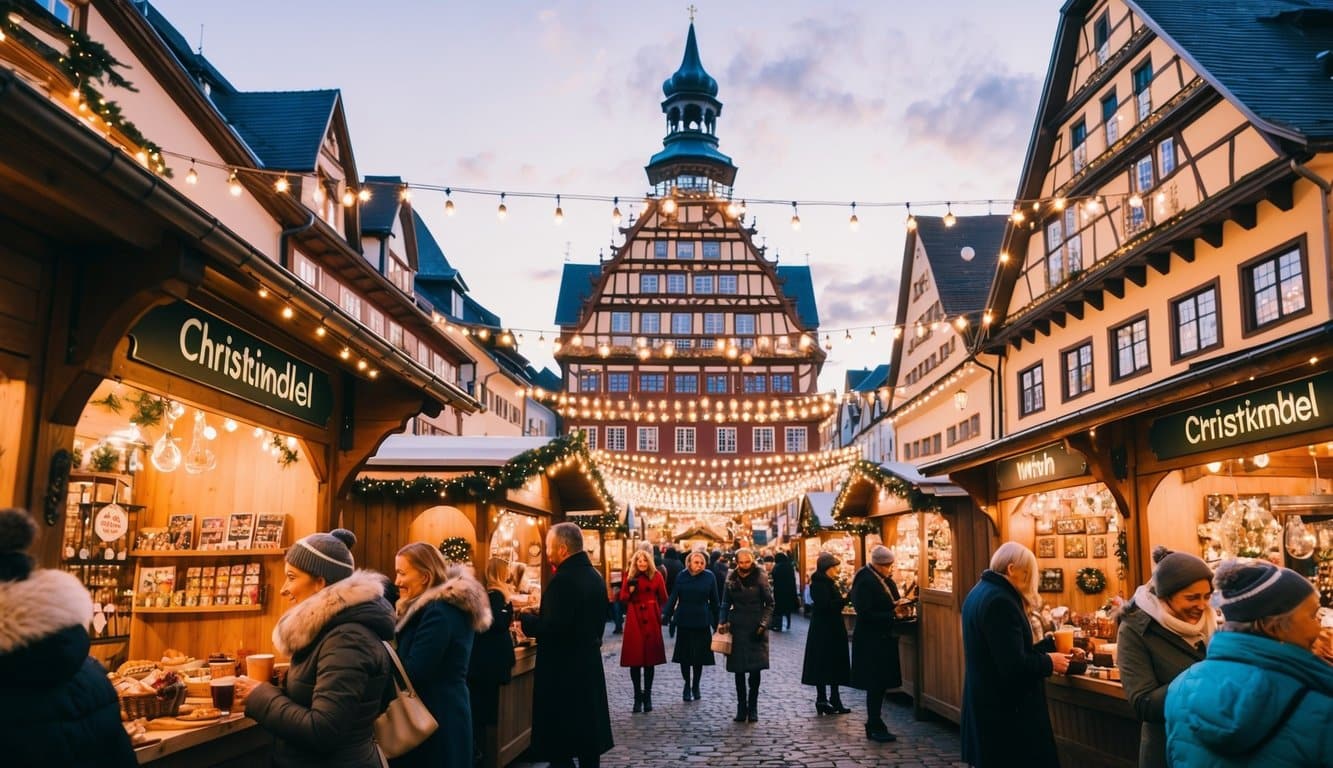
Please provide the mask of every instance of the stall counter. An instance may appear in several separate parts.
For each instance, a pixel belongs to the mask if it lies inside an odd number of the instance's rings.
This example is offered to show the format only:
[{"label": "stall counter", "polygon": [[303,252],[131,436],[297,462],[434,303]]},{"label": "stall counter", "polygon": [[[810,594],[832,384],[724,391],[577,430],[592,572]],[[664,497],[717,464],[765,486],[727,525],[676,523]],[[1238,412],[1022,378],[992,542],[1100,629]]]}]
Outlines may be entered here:
[{"label": "stall counter", "polygon": [[1078,765],[1082,768],[1133,768],[1137,767],[1140,738],[1140,724],[1119,682],[1097,679],[1079,675],[1072,676],[1057,675],[1046,678],[1046,690],[1049,713],[1061,764]]},{"label": "stall counter", "polygon": [[184,730],[148,731],[153,738],[161,737],[161,741],[137,748],[135,752],[139,764],[161,768],[223,766],[269,766],[274,739],[272,735],[251,719],[237,713],[214,723]]},{"label": "stall counter", "polygon": [[498,711],[498,725],[488,729],[482,765],[486,768],[501,768],[513,762],[526,751],[531,742],[534,677],[533,673],[536,661],[536,644],[515,647],[515,663],[512,669],[510,682],[501,686]]}]

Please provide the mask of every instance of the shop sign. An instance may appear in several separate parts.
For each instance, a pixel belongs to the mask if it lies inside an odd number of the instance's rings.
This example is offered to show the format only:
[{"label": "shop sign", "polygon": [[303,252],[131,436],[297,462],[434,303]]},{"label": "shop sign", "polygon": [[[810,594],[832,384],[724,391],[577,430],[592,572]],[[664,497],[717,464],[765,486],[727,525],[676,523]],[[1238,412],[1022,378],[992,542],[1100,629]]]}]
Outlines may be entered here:
[{"label": "shop sign", "polygon": [[1318,375],[1159,418],[1152,423],[1149,436],[1151,448],[1159,460],[1256,442],[1280,436],[1333,426],[1333,372]]},{"label": "shop sign", "polygon": [[1087,471],[1087,465],[1081,456],[1070,455],[1065,449],[1062,443],[1054,443],[1019,456],[996,462],[996,476],[998,489],[1002,491],[1057,480],[1085,475]]},{"label": "shop sign", "polygon": [[332,412],[333,396],[330,375],[198,308],[182,302],[152,308],[131,330],[130,357],[150,365],[321,427],[326,425]]}]

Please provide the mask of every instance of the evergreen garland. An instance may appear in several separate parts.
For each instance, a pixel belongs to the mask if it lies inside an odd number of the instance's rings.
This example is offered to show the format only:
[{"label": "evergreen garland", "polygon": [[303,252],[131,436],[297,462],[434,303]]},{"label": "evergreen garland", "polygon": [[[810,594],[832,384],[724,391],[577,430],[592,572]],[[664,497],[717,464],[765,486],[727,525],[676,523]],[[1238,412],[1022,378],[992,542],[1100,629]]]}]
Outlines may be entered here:
[{"label": "evergreen garland", "polygon": [[438,547],[445,560],[454,563],[463,563],[470,562],[472,558],[472,545],[465,537],[447,537]]},{"label": "evergreen garland", "polygon": [[575,519],[582,527],[596,527],[601,530],[622,529],[615,503],[606,487],[603,477],[591,460],[581,430],[572,434],[555,438],[546,444],[520,454],[501,467],[481,469],[469,475],[447,479],[420,476],[410,479],[359,479],[351,485],[350,496],[364,500],[391,500],[397,503],[416,501],[435,501],[451,498],[481,501],[491,501],[503,497],[507,491],[523,487],[531,476],[538,474],[561,462],[576,461],[584,468],[608,511],[586,523]]},{"label": "evergreen garland", "polygon": [[1099,594],[1104,591],[1107,585],[1106,575],[1100,569],[1093,567],[1085,567],[1078,570],[1075,578],[1075,582],[1079,589],[1086,594],[1091,595]]},{"label": "evergreen garland", "polygon": [[[134,85],[116,70],[127,66],[115,58],[105,47],[82,32],[54,19],[36,20],[28,18],[25,12],[33,10],[27,4],[13,0],[0,0],[0,28],[7,38],[14,39],[40,55],[63,73],[89,109],[115,128],[128,140],[139,147],[149,161],[148,165],[162,176],[171,177],[173,172],[164,162],[159,145],[147,139],[135,124],[125,119],[120,105],[104,96],[93,83],[138,92]],[[35,23],[54,23],[68,39],[68,51],[63,53],[42,41],[23,26],[25,20]]]}]

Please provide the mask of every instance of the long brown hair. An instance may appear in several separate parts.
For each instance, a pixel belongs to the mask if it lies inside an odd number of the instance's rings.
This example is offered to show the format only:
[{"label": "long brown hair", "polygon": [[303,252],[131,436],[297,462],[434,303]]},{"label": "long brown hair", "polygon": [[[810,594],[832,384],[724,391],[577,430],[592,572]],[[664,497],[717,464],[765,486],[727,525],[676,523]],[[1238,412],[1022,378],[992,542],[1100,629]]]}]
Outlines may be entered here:
[{"label": "long brown hair", "polygon": [[508,599],[513,593],[513,585],[509,582],[510,570],[508,561],[497,557],[490,557],[483,574],[483,582],[486,590],[498,590]]}]

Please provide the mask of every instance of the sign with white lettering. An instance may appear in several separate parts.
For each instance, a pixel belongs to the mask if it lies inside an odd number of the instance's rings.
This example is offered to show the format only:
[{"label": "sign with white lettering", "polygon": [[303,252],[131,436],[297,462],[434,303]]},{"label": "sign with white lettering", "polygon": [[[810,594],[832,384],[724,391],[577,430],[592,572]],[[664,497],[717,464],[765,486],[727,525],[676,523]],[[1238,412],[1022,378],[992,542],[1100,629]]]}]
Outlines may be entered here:
[{"label": "sign with white lettering", "polygon": [[131,330],[130,357],[150,365],[321,427],[326,425],[332,412],[333,396],[329,375],[198,308],[182,302],[152,308]]},{"label": "sign with white lettering", "polygon": [[1159,460],[1261,441],[1269,438],[1333,426],[1333,371],[1159,418],[1152,423],[1149,436],[1151,448]]},{"label": "sign with white lettering", "polygon": [[1081,476],[1087,474],[1087,465],[1081,456],[1068,454],[1061,442],[1052,444],[1013,458],[1003,460],[996,462],[996,476],[998,490],[1006,490],[1068,478]]}]

